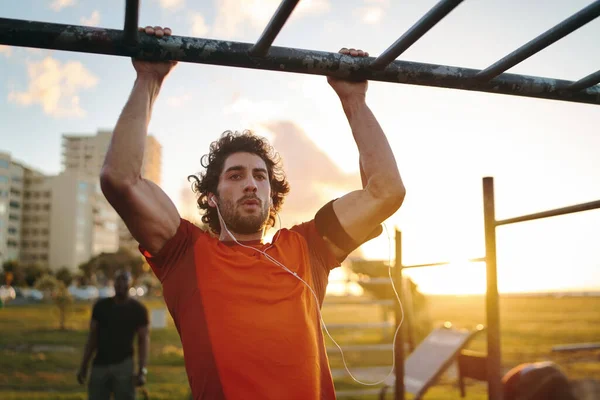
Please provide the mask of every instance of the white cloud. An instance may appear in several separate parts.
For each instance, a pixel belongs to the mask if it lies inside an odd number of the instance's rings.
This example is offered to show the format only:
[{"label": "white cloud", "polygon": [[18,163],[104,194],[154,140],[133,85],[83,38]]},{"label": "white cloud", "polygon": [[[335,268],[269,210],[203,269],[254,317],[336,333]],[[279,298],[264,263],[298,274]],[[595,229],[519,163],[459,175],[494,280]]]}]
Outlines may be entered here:
[{"label": "white cloud", "polygon": [[55,11],[60,11],[61,9],[66,7],[73,6],[76,4],[76,0],[55,0],[51,3],[50,8],[51,8]]},{"label": "white cloud", "polygon": [[[279,0],[247,0],[243,1],[233,0],[217,0],[217,14],[214,25],[214,34],[220,38],[231,38],[240,33],[242,27],[248,25],[254,30],[262,30],[273,15],[281,1]],[[328,11],[331,8],[329,0],[303,0],[298,5],[290,18],[321,14]]]},{"label": "white cloud", "polygon": [[4,54],[6,57],[10,57],[12,54],[12,46],[0,45],[0,54]]},{"label": "white cloud", "polygon": [[362,22],[366,24],[375,24],[381,21],[384,14],[384,9],[381,7],[376,7],[372,6],[370,7],[361,7],[355,11],[355,15],[359,16]]},{"label": "white cloud", "polygon": [[389,0],[364,0],[365,6],[354,10],[353,14],[360,19],[362,23],[369,24],[376,24],[380,22],[383,18],[385,14],[386,8],[389,7]]},{"label": "white cloud", "polygon": [[191,95],[187,94],[183,94],[185,95],[177,96],[169,96],[166,100],[168,106],[176,108],[176,107],[180,107],[184,105],[191,100]]},{"label": "white cloud", "polygon": [[180,7],[184,5],[184,0],[159,0],[160,5],[163,9],[167,9],[172,10]]},{"label": "white cloud", "polygon": [[100,15],[99,11],[95,10],[94,10],[89,18],[83,17],[79,18],[82,25],[91,26],[98,26],[100,21]]},{"label": "white cloud", "polygon": [[204,18],[202,14],[197,12],[191,14],[189,18],[191,22],[191,35],[195,37],[203,37],[207,35],[209,31],[209,27],[207,26]]},{"label": "white cloud", "polygon": [[284,108],[286,107],[284,103],[272,101],[254,101],[244,97],[236,96],[233,102],[225,107],[223,111],[224,115],[237,115],[248,119],[262,122],[277,118],[281,115]]},{"label": "white cloud", "polygon": [[20,92],[12,90],[7,97],[9,101],[20,105],[27,106],[39,103],[42,107],[45,114],[56,117],[81,117],[85,115],[85,111],[80,106],[79,92],[83,89],[90,89],[97,84],[98,78],[86,69],[80,62],[70,61],[62,65],[59,61],[50,57],[38,62],[28,62],[29,85],[26,91]]}]

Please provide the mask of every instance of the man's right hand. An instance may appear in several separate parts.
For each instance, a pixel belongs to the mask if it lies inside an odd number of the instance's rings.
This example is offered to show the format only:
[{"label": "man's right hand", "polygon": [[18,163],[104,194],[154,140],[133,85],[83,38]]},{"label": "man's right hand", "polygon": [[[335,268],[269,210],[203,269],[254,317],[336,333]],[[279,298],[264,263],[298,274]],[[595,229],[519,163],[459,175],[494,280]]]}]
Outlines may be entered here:
[{"label": "man's right hand", "polygon": [[82,367],[83,368],[80,368],[77,374],[77,380],[80,385],[81,385],[85,384],[87,376],[87,369]]},{"label": "man's right hand", "polygon": [[[138,77],[152,77],[162,81],[177,64],[177,61],[166,61],[160,62],[144,61],[133,59],[132,62],[137,73]],[[163,28],[159,26],[152,27],[148,25],[147,27],[137,29],[141,32],[144,32],[145,34],[159,38],[172,35],[171,29],[167,27]]]}]

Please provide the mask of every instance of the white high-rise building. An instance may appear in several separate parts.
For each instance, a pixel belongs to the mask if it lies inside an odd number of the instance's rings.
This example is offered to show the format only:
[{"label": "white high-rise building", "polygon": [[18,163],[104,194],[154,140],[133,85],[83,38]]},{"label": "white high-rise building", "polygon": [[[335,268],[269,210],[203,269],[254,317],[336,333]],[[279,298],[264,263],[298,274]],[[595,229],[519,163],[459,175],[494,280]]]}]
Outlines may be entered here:
[{"label": "white high-rise building", "polygon": [[[100,130],[94,135],[81,135],[67,134],[63,135],[63,166],[65,171],[76,171],[93,179],[99,179],[100,172],[107,152],[109,147],[112,135],[112,131]],[[162,158],[162,148],[159,142],[152,135],[147,136],[142,171],[142,176],[160,186],[161,180]],[[129,249],[130,251],[137,252],[138,244],[129,232],[122,220],[118,217],[118,235],[119,247]],[[110,207],[103,196],[102,199],[105,202],[102,208]]]},{"label": "white high-rise building", "polygon": [[86,261],[93,256],[102,252],[113,252],[118,250],[118,216],[106,202],[100,191],[98,178],[93,179],[78,171],[66,171],[56,176],[48,176],[15,160],[7,153],[0,153],[0,265],[7,261],[14,260],[26,265],[35,264],[56,270],[62,267],[67,267],[75,271],[78,265]]}]

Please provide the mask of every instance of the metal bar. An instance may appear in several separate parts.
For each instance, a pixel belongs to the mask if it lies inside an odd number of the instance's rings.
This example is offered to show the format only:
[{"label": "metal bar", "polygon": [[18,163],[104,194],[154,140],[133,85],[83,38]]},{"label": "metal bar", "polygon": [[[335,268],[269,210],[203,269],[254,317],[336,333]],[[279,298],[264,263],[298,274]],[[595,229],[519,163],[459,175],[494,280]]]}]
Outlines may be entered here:
[{"label": "metal bar", "polygon": [[583,343],[575,344],[559,345],[552,347],[552,351],[555,352],[577,351],[594,350],[600,350],[600,342],[596,343]]},{"label": "metal bar", "polygon": [[139,0],[126,0],[125,19],[124,24],[124,28],[125,42],[130,45],[134,45],[138,43],[138,31],[139,9]]},{"label": "metal bar", "polygon": [[483,183],[484,220],[485,232],[487,284],[486,297],[487,339],[487,364],[488,386],[488,400],[502,400],[502,382],[500,338],[499,297],[497,283],[496,231],[495,224],[495,213],[494,182],[492,177],[484,177]]},{"label": "metal bar", "polygon": [[[394,300],[360,300],[360,301],[349,299],[347,300],[343,299],[329,300],[326,298],[322,306],[329,306],[352,305],[377,305],[388,306],[392,306],[397,302]],[[389,283],[389,279],[387,282]]]},{"label": "metal bar", "polygon": [[[395,383],[394,400],[405,400],[405,386],[404,382],[405,372],[405,359],[404,338],[403,329],[401,326],[396,337],[394,358],[395,366]],[[402,303],[404,304],[403,299],[402,280],[403,282],[402,272],[403,268],[402,263],[402,232],[396,228],[395,237],[395,263],[393,273],[394,283]],[[403,320],[403,311],[397,301],[394,308],[396,330]]]},{"label": "metal bar", "polygon": [[482,81],[491,79],[506,71],[519,63],[535,54],[571,33],[599,16],[600,16],[600,0],[596,1],[537,37],[527,43],[511,53],[477,74],[476,79]]},{"label": "metal bar", "polygon": [[394,327],[394,323],[386,321],[381,322],[359,323],[343,323],[327,324],[327,329],[331,330],[338,329],[347,329],[351,330],[358,329],[375,329],[392,328]]},{"label": "metal bar", "polygon": [[[393,350],[393,346],[390,344],[368,344],[364,345],[351,345],[343,347],[344,352],[361,352],[382,351],[389,351]],[[328,346],[326,349],[328,353],[339,353],[339,349],[334,346]]]},{"label": "metal bar", "polygon": [[274,14],[257,42],[249,49],[249,54],[254,57],[263,57],[267,54],[269,49],[291,14],[300,0],[283,0]]},{"label": "metal bar", "polygon": [[471,80],[479,70],[439,65],[400,61],[395,61],[380,71],[372,71],[369,66],[372,61],[370,57],[359,58],[333,53],[278,47],[272,47],[267,57],[261,58],[251,57],[248,52],[252,44],[176,36],[157,38],[141,34],[139,45],[134,47],[125,45],[123,31],[107,29],[0,18],[0,44],[120,56],[145,60],[167,60],[296,73],[331,76],[346,79],[369,80],[484,92],[600,105],[600,84],[578,92],[560,90],[573,82],[569,81],[511,74],[504,74],[488,82],[478,83]]},{"label": "metal bar", "polygon": [[[439,266],[443,266],[455,264],[455,262],[437,262],[437,263],[415,264],[413,265],[403,266],[404,269],[411,268],[432,267]],[[479,258],[474,258],[466,260],[468,262],[484,262],[486,261],[485,257],[481,257]]]},{"label": "metal bar", "polygon": [[375,59],[371,65],[372,69],[382,69],[393,61],[417,41],[464,0],[441,0],[426,14],[418,21],[394,43],[379,56]]},{"label": "metal bar", "polygon": [[569,85],[565,90],[576,91],[582,90],[597,84],[600,83],[600,70],[599,70]]},{"label": "metal bar", "polygon": [[586,203],[579,204],[562,208],[545,211],[511,218],[507,219],[501,220],[496,221],[496,226],[506,225],[516,223],[563,215],[580,212],[592,210],[600,208],[600,200]]}]

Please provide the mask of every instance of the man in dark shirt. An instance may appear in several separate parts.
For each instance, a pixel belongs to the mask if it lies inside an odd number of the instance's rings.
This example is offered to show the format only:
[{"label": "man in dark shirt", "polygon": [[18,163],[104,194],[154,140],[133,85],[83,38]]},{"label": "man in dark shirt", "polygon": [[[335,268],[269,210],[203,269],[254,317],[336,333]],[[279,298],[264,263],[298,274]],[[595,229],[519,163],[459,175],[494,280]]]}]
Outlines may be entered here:
[{"label": "man in dark shirt", "polygon": [[[129,290],[131,286],[131,278],[128,273],[122,272],[117,274],[114,285],[115,296],[97,301],[93,309],[88,338],[85,348],[82,362],[77,378],[80,384],[84,384],[86,379],[88,365],[93,353],[95,353],[88,385],[88,400],[108,400],[113,393],[115,400],[133,400],[135,396],[135,387],[144,385],[146,377],[146,365],[149,339],[148,330],[148,313],[146,307],[138,301],[129,297]],[[133,349],[133,341],[136,334],[138,339],[138,373],[134,376]]]}]

